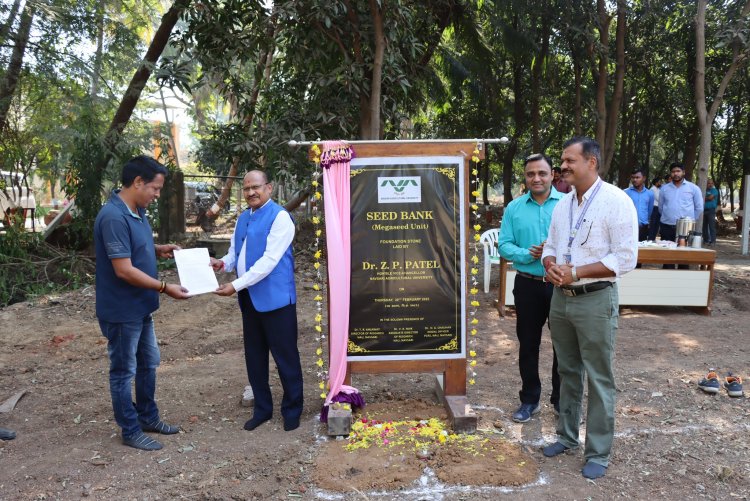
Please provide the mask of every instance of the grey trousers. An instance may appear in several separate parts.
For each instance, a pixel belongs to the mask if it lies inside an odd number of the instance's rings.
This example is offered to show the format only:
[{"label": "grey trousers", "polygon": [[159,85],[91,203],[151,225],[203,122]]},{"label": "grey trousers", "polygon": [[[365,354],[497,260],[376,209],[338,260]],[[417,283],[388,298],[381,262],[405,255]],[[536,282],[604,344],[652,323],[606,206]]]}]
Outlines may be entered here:
[{"label": "grey trousers", "polygon": [[607,467],[614,435],[615,413],[615,387],[613,365],[616,332],[618,327],[619,305],[617,283],[612,287],[574,297],[565,296],[558,287],[554,289],[549,317],[552,341],[558,357],[558,371],[561,379],[560,400],[560,414],[556,430],[560,443],[571,449],[579,446],[579,430],[585,374],[588,380],[588,400],[584,456],[587,460]]}]

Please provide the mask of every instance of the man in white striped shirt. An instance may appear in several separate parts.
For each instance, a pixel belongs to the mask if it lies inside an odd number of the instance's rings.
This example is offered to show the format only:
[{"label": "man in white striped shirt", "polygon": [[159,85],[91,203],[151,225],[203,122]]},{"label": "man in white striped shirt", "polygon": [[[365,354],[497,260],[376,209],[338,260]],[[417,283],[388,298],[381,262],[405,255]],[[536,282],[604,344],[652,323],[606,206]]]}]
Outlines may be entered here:
[{"label": "man in white striped shirt", "polygon": [[584,455],[587,462],[582,470],[583,477],[594,479],[604,476],[608,465],[614,433],[615,409],[615,385],[612,365],[619,312],[617,278],[634,269],[637,263],[638,219],[633,203],[622,190],[600,179],[598,174],[601,158],[599,143],[589,138],[577,137],[565,142],[561,166],[565,180],[574,188],[555,206],[548,238],[542,257],[548,279],[555,285],[549,318],[553,344],[558,357],[558,369],[561,380],[560,411],[557,427],[558,441],[542,449],[545,456],[552,457],[578,446],[580,416],[583,393],[584,373],[588,376],[587,430]]}]

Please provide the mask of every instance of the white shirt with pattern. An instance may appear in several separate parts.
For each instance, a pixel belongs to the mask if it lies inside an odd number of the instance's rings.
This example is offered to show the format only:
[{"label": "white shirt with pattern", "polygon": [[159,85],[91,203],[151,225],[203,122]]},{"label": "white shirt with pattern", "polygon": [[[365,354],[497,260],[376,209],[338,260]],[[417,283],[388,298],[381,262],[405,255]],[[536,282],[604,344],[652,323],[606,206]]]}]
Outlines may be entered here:
[{"label": "white shirt with pattern", "polygon": [[[578,206],[575,187],[554,208],[549,234],[543,251],[542,260],[548,256],[554,256],[558,264],[566,263],[565,256],[568,252],[569,236],[587,202],[594,192],[597,185],[601,184],[601,188],[592,201],[577,232],[570,249],[571,265],[580,266],[600,262],[615,273],[615,277],[593,278],[583,278],[571,285],[578,285],[605,280],[616,281],[618,277],[634,269],[637,263],[638,235],[638,223],[636,210],[631,200],[621,189],[597,178],[596,182],[584,193],[582,203]],[[573,207],[573,220],[571,225],[570,218],[571,203]]]}]

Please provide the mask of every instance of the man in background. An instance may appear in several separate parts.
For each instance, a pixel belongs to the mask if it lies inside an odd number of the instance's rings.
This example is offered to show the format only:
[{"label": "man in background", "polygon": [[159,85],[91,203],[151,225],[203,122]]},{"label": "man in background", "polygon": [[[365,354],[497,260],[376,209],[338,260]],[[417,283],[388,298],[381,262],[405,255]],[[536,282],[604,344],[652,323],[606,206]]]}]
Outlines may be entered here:
[{"label": "man in background", "polygon": [[[681,163],[673,162],[670,166],[671,182],[664,185],[660,190],[660,207],[661,213],[660,226],[661,240],[677,241],[676,226],[677,221],[682,218],[690,218],[697,222],[703,211],[703,196],[698,186],[686,180],[684,167]],[[675,264],[664,264],[662,269],[675,269]],[[677,269],[690,269],[688,264],[679,264]]]},{"label": "man in background", "polygon": [[570,185],[563,179],[560,167],[553,167],[553,176],[552,185],[558,192],[563,193],[570,193],[571,189]]},{"label": "man in background", "polygon": [[659,201],[660,188],[662,185],[662,178],[657,176],[653,179],[651,188],[650,189],[654,196],[654,206],[649,221],[648,240],[655,241],[658,233],[659,233],[659,222],[660,218]]},{"label": "man in background", "polygon": [[[524,195],[513,200],[505,209],[498,241],[499,251],[502,257],[512,262],[517,271],[513,291],[517,316],[516,332],[519,343],[519,369],[522,385],[519,395],[521,404],[511,417],[514,421],[524,423],[540,410],[541,383],[539,376],[539,352],[543,327],[548,318],[553,286],[544,279],[544,270],[540,259],[549,228],[553,208],[563,196],[552,187],[552,175],[551,160],[544,154],[534,154],[525,159],[524,174],[527,190]],[[551,404],[559,414],[559,377],[557,371],[557,361],[553,351]]]},{"label": "man in background", "polygon": [[681,163],[673,162],[670,166],[671,182],[663,186],[660,190],[660,208],[661,212],[660,229],[662,240],[676,241],[676,223],[680,218],[689,217],[697,221],[703,211],[703,196],[698,186],[686,180],[684,167]]},{"label": "man in background", "polygon": [[716,215],[719,199],[719,192],[715,187],[714,182],[710,177],[707,181],[707,185],[704,205],[703,218],[703,229],[705,237],[704,242],[708,245],[714,245],[716,240]]},{"label": "man in background", "polygon": [[625,192],[633,202],[638,216],[638,238],[640,242],[648,239],[649,227],[649,223],[655,202],[653,193],[645,187],[645,172],[641,169],[635,169],[631,175],[631,182],[632,186],[624,190]]}]

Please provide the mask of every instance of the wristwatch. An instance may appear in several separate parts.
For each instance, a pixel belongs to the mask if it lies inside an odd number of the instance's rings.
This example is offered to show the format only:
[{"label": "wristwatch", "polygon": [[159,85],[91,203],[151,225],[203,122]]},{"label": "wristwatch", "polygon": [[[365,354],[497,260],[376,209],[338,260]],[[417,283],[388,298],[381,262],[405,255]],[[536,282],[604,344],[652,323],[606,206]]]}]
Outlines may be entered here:
[{"label": "wristwatch", "polygon": [[577,270],[576,267],[572,267],[571,270],[571,274],[573,281],[574,282],[578,282],[580,279],[577,274]]}]

